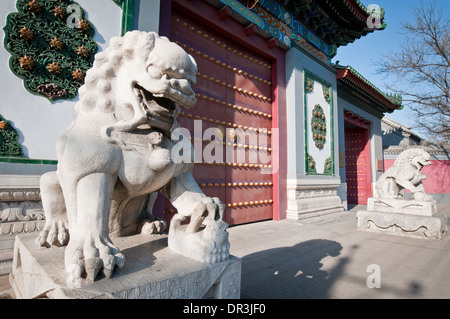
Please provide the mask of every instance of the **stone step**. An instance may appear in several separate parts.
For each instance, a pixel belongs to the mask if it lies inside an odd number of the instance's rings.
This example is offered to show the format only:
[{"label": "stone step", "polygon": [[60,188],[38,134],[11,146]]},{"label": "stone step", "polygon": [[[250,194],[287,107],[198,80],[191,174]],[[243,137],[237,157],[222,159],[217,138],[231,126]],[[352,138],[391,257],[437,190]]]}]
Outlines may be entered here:
[{"label": "stone step", "polygon": [[322,214],[322,215],[305,218],[299,220],[300,222],[305,224],[320,225],[326,225],[355,220],[356,223],[356,212],[354,211],[341,211],[343,210],[336,212],[331,212],[326,214]]}]

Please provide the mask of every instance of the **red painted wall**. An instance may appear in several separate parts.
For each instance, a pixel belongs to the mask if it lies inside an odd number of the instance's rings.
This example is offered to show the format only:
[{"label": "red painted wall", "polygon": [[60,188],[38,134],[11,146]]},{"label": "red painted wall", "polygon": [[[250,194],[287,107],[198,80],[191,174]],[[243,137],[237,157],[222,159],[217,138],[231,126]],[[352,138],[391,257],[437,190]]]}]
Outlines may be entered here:
[{"label": "red painted wall", "polygon": [[[450,193],[450,160],[432,160],[432,164],[430,166],[424,167],[422,171],[427,177],[423,182],[424,188],[426,193],[440,194],[445,193]],[[384,169],[386,170],[394,164],[395,160],[384,160]]]}]

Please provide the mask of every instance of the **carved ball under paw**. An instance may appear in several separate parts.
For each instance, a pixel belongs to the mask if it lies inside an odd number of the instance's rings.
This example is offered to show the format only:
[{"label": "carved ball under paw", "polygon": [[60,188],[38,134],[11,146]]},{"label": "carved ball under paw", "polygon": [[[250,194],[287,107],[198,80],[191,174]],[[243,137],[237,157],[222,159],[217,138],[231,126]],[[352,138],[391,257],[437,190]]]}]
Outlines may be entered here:
[{"label": "carved ball under paw", "polygon": [[206,263],[216,263],[224,261],[228,259],[230,255],[229,253],[230,245],[226,229],[229,225],[220,219],[216,220],[209,215],[199,223],[197,222],[193,228],[191,225],[193,222],[191,217],[191,223],[187,225],[180,225],[185,218],[176,214],[172,219],[169,233],[168,242],[169,248],[176,253],[195,260]]}]

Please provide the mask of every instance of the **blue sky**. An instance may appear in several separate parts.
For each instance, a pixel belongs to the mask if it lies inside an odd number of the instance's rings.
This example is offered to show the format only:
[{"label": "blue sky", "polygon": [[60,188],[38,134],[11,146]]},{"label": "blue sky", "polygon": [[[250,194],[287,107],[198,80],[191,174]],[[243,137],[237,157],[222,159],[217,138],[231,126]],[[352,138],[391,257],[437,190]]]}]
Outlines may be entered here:
[{"label": "blue sky", "polygon": [[[332,62],[338,61],[342,65],[350,65],[382,91],[387,92],[385,85],[389,80],[388,76],[375,73],[377,69],[375,62],[381,60],[386,53],[398,50],[398,44],[403,42],[404,37],[401,33],[401,24],[406,22],[413,17],[413,9],[419,7],[422,2],[429,3],[429,0],[362,0],[363,5],[377,4],[385,10],[385,21],[387,25],[386,29],[369,34],[344,47],[338,48],[337,55],[333,58]],[[414,125],[414,119],[412,118],[407,106],[401,110],[397,110],[387,116],[402,124],[413,127]],[[450,14],[450,1],[446,0],[436,0],[437,5],[442,7],[446,14]],[[423,137],[426,137],[414,128],[413,131]]]}]

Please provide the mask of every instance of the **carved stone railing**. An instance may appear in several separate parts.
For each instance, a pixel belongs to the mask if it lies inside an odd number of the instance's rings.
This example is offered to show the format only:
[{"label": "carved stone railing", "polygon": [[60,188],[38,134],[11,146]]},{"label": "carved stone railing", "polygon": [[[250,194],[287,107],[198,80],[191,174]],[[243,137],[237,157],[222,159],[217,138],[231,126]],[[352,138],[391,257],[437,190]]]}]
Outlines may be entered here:
[{"label": "carved stone railing", "polygon": [[41,230],[45,223],[45,218],[41,202],[39,186],[39,176],[21,175],[1,175],[0,180],[0,274],[9,273],[11,266],[12,253],[14,246],[14,242],[16,234],[36,232]]}]

